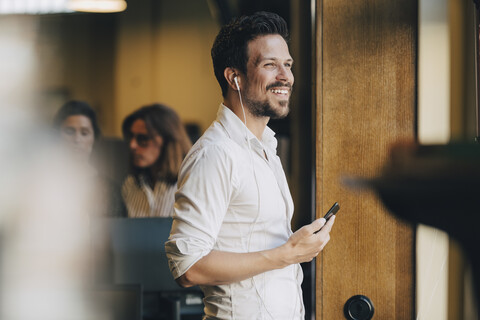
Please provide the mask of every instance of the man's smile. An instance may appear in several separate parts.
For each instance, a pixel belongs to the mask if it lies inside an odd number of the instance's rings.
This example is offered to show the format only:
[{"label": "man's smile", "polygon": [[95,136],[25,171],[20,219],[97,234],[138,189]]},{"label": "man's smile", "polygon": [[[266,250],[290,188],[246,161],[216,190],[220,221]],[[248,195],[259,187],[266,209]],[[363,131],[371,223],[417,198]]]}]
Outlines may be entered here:
[{"label": "man's smile", "polygon": [[277,82],[267,86],[267,90],[276,95],[277,96],[283,97],[287,97],[290,95],[292,86],[290,85],[292,84],[286,83]]},{"label": "man's smile", "polygon": [[288,95],[290,91],[290,89],[270,89],[271,92],[275,94],[282,95]]}]

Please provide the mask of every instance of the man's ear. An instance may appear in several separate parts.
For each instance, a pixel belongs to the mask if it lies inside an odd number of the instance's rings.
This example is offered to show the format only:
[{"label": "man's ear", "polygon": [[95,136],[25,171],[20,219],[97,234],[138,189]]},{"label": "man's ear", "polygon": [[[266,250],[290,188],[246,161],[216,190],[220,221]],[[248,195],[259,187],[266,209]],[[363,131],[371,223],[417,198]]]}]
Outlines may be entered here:
[{"label": "man's ear", "polygon": [[[235,68],[227,67],[224,71],[224,76],[227,82],[232,89],[236,91],[239,90],[241,83],[240,85],[241,80],[240,82],[239,72],[234,69]],[[238,86],[237,88],[237,83],[235,82],[235,78],[237,78]]]}]

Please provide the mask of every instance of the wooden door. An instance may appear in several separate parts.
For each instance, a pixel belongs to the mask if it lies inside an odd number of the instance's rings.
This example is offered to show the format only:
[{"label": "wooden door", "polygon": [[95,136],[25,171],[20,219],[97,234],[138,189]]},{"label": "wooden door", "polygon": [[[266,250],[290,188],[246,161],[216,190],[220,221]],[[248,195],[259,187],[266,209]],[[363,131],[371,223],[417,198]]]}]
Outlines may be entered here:
[{"label": "wooden door", "polygon": [[364,295],[370,298],[375,308],[374,319],[414,319],[414,269],[414,233],[413,226],[403,223],[387,212],[378,198],[371,192],[356,192],[342,184],[341,179],[345,176],[373,177],[379,174],[382,164],[387,160],[389,147],[398,140],[415,138],[417,19],[417,0],[316,0],[316,25],[316,73],[317,138],[316,145],[316,212],[319,217],[337,200],[341,207],[331,237],[331,241],[317,261],[316,319],[333,320],[345,319],[343,310],[345,302],[354,295]]}]

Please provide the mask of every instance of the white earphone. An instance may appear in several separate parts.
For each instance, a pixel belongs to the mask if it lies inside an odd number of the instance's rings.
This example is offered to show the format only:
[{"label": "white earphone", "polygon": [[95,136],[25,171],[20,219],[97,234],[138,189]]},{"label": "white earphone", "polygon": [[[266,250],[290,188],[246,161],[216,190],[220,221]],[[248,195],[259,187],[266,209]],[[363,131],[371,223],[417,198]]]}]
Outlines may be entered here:
[{"label": "white earphone", "polygon": [[240,89],[238,81],[238,77],[236,75],[234,78],[234,81],[238,90],[239,92],[240,90]]},{"label": "white earphone", "polygon": [[[234,80],[238,93],[243,115],[245,134],[245,140],[247,141],[252,167],[254,177],[257,188],[258,196],[257,215],[255,219],[248,235],[247,246],[247,251],[250,252],[250,242],[253,231],[259,219],[260,215],[260,195],[259,186],[255,170],[255,166],[253,156],[253,152],[248,138],[247,127],[247,123],[245,111],[243,104],[241,92],[237,76],[235,76],[233,80]],[[251,279],[254,288],[261,303],[270,317],[271,319],[275,319],[272,314],[268,309],[264,300],[258,289],[254,276]],[[265,230],[262,231],[265,233]]]},{"label": "white earphone", "polygon": [[[258,201],[257,208],[258,212],[248,235],[247,246],[247,251],[250,252],[250,243],[252,234],[255,227],[259,219],[260,215],[260,192],[256,174],[252,148],[250,144],[250,140],[248,138],[248,134],[247,121],[245,111],[243,104],[241,92],[239,84],[238,76],[235,75],[233,79],[235,83],[238,93],[240,103],[242,110],[244,123],[245,135],[245,140],[247,141],[252,167],[255,182],[257,187],[258,197]],[[259,291],[254,277],[251,278],[254,288],[261,303],[271,319],[275,319],[274,317],[268,308],[262,296]],[[298,297],[295,301],[295,306],[292,311],[295,312],[296,306],[299,300]],[[293,268],[292,272],[295,272],[295,268]],[[265,230],[262,231],[265,233]]]}]

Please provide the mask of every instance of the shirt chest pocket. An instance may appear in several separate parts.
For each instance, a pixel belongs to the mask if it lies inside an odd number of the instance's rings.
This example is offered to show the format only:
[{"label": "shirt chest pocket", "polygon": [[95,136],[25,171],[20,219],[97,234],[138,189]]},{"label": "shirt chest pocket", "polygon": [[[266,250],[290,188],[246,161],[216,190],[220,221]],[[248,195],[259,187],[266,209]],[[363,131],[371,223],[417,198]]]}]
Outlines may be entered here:
[{"label": "shirt chest pocket", "polygon": [[237,212],[242,211],[242,214],[250,223],[255,221],[258,217],[257,223],[271,223],[280,220],[285,220],[287,217],[285,200],[276,177],[266,161],[262,159],[256,159],[254,167],[245,165],[242,169],[240,178],[241,182],[234,198],[230,206],[231,209]]},{"label": "shirt chest pocket", "polygon": [[[283,241],[288,233],[286,229],[287,224],[287,210],[285,200],[274,173],[267,162],[263,159],[257,158],[253,167],[255,171],[252,170],[252,162],[250,161],[244,163],[239,171],[239,183],[234,191],[226,214],[223,223],[217,243],[217,247],[231,250],[252,251],[262,250],[277,245]],[[236,243],[235,248],[229,247],[232,242]]]},{"label": "shirt chest pocket", "polygon": [[271,169],[267,166],[257,171],[257,176],[260,200],[259,205],[261,214],[259,218],[258,222],[267,224],[276,223],[280,221],[285,221],[287,218],[286,206],[284,197],[277,180]]}]

